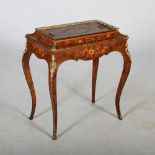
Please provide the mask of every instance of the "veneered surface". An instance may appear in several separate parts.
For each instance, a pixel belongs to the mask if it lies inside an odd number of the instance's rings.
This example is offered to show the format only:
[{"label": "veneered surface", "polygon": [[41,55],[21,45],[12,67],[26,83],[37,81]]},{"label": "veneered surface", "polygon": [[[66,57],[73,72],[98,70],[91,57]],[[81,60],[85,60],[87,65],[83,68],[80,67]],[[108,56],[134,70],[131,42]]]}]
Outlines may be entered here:
[{"label": "veneered surface", "polygon": [[111,29],[113,28],[106,26],[108,25],[104,25],[98,22],[92,22],[88,23],[83,23],[72,25],[59,27],[57,28],[53,28],[49,29],[41,30],[43,34],[47,36],[53,38],[51,39],[57,40],[62,39],[75,37],[80,36],[91,34],[107,32],[113,31],[115,29]]}]

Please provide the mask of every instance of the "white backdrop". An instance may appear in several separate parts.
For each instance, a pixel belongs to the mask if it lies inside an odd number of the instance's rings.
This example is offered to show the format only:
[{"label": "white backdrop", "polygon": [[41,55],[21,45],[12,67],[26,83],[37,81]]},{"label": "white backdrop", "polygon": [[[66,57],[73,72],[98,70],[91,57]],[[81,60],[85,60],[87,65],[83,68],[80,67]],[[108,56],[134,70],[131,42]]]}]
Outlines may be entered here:
[{"label": "white backdrop", "polygon": [[[73,155],[85,154],[130,155],[154,155],[155,151],[154,147],[155,141],[155,77],[154,69],[155,63],[155,4],[154,0],[80,0],[76,1],[72,0],[12,0],[0,0],[0,155],[16,154],[14,155],[23,154],[27,155],[32,154],[42,155],[40,154],[64,155],[75,154]],[[49,137],[52,126],[52,119],[47,81],[47,65],[33,57],[31,63],[36,89],[38,99],[38,103],[36,111],[36,117],[33,121],[29,121],[27,117],[30,111],[31,101],[28,89],[23,74],[21,64],[21,58],[25,45],[25,39],[24,37],[26,33],[32,33],[36,27],[46,26],[73,22],[78,21],[93,19],[101,20],[120,28],[121,33],[129,35],[129,48],[131,52],[133,64],[130,75],[122,96],[122,110],[124,118],[121,122],[115,118],[114,95],[121,71],[122,65],[122,58],[116,54],[112,54],[105,58],[101,58],[97,86],[97,100],[95,106],[91,106],[90,102],[91,94],[91,62],[65,62],[60,69],[58,77],[58,103],[59,115],[58,140],[53,142]]]}]

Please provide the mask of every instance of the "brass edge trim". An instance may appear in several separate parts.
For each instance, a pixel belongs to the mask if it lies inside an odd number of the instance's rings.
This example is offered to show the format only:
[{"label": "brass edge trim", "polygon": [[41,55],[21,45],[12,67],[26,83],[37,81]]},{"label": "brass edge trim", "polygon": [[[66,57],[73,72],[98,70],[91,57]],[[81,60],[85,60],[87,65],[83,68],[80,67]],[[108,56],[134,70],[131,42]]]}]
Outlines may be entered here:
[{"label": "brass edge trim", "polygon": [[44,30],[53,29],[65,27],[73,26],[73,25],[86,23],[97,22],[104,25],[109,27],[115,30],[119,29],[118,28],[107,23],[97,20],[89,20],[87,21],[77,22],[65,24],[56,25],[43,27],[35,28],[35,31]]},{"label": "brass edge trim", "polygon": [[50,70],[50,77],[53,78],[54,72],[56,68],[56,64],[55,57],[53,54],[51,57]]}]

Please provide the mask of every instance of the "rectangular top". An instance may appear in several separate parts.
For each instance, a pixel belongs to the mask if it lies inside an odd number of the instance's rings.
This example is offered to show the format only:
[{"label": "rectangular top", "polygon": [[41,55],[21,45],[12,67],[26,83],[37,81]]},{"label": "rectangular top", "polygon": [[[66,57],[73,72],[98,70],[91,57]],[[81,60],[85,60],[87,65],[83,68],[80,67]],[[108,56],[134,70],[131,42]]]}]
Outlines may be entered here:
[{"label": "rectangular top", "polygon": [[120,33],[117,28],[106,23],[101,21],[95,20],[87,20],[89,21],[77,22],[67,24],[63,24],[59,25],[51,26],[36,28],[34,33],[33,34],[29,34],[26,36],[34,41],[36,41],[40,44],[43,44],[53,50],[57,50],[61,48],[73,47],[74,46],[85,44],[102,41],[106,40],[110,40],[115,38],[119,36],[121,34]]},{"label": "rectangular top", "polygon": [[82,36],[94,34],[108,32],[116,30],[117,28],[115,27],[100,21],[96,20],[89,20],[91,21],[77,22],[68,24],[64,24],[60,25],[46,27],[36,28],[36,31],[41,31],[41,33],[50,38],[54,40],[57,40],[70,38]]}]

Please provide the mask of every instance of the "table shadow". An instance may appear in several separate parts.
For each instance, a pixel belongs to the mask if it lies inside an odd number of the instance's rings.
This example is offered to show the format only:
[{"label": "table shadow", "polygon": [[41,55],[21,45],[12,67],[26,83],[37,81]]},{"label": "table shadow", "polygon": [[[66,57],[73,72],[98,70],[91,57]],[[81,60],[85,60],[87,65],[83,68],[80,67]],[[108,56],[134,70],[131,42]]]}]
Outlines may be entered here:
[{"label": "table shadow", "polygon": [[52,136],[50,135],[51,134],[46,131],[41,127],[34,122],[35,121],[30,120],[30,122],[29,122],[32,126],[33,128],[42,133],[48,136],[48,137],[52,138]]},{"label": "table shadow", "polygon": [[58,135],[57,137],[59,138],[64,135],[64,134],[68,132],[72,129],[83,121],[84,121],[84,119],[88,118],[90,116],[94,113],[96,112],[96,110],[92,110],[92,111],[84,115],[77,120],[66,128],[66,129],[59,134]]},{"label": "table shadow", "polygon": [[38,114],[37,113],[34,117],[34,119],[43,115],[48,112],[52,110],[51,107],[48,107],[48,108],[44,110]]},{"label": "table shadow", "polygon": [[[112,113],[106,109],[101,105],[99,105],[96,103],[94,104],[90,103],[94,108],[95,109],[81,117],[73,123],[66,128],[65,130],[58,134],[58,138],[62,136],[71,130],[78,125],[83,121],[94,113],[98,112],[96,111],[101,111],[110,115],[116,118],[117,118],[117,114],[116,116],[114,113]],[[138,109],[146,103],[148,99],[151,95],[151,94],[149,95],[145,98],[139,102],[134,106],[127,111],[124,115],[124,117],[125,117],[134,111]],[[32,121],[31,122],[32,126],[37,130],[43,133],[49,137],[51,138],[51,135],[42,128]],[[41,116],[50,111],[51,111],[51,107],[49,107],[43,111],[35,116],[34,118],[40,117]],[[28,118],[28,116],[17,108],[18,107],[14,107],[13,109],[25,117]],[[112,90],[109,90],[108,92],[98,99],[96,101],[98,102],[103,99],[103,97],[108,95],[110,94]]]},{"label": "table shadow", "polygon": [[97,105],[93,105],[94,108],[95,109],[90,112],[86,114],[80,118],[70,125],[62,132],[59,134],[58,133],[58,138],[62,136],[66,133],[68,132],[83,121],[90,116],[92,116],[93,113],[95,113],[100,110],[101,111],[110,115],[116,118],[118,117],[101,106]]},{"label": "table shadow", "polygon": [[145,104],[146,104],[148,100],[153,94],[151,95],[151,94],[147,96],[148,97],[142,98],[144,99],[140,101],[128,110],[124,115],[124,117],[128,116],[129,114],[135,111]]}]

